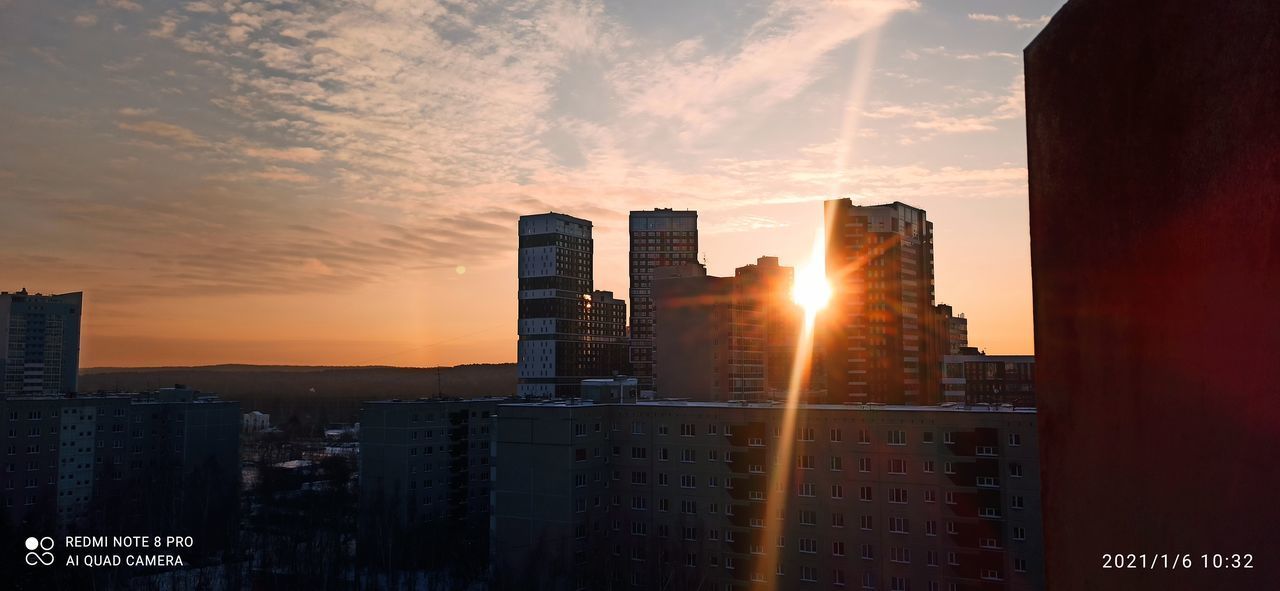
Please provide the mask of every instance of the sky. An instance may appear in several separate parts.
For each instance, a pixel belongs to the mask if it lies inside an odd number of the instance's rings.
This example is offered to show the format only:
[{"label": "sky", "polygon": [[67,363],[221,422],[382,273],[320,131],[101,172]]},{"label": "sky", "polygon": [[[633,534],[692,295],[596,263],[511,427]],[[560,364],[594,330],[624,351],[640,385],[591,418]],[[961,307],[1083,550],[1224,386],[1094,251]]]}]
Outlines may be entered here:
[{"label": "sky", "polygon": [[515,361],[517,216],[554,210],[594,222],[596,287],[627,297],[627,211],[660,207],[698,210],[701,252],[711,274],[725,275],[765,254],[802,265],[822,220],[821,200],[846,196],[863,205],[900,201],[925,209],[935,226],[936,298],[968,316],[970,343],[992,353],[1032,353],[1032,323],[1021,51],[1063,2],[1059,0],[627,1],[557,0],[478,2],[387,0],[214,2],[0,0],[0,290],[85,291],[82,367],[229,363],[422,366]]}]

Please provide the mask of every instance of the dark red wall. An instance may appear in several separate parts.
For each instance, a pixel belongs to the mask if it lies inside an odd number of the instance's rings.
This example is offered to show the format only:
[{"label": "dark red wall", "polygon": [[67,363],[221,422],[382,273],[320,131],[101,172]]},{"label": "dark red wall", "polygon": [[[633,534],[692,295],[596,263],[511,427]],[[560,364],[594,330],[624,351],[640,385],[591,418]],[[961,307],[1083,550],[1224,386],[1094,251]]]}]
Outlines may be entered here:
[{"label": "dark red wall", "polygon": [[[1031,235],[1040,434],[1048,577],[1051,591],[1095,589],[1280,589],[1280,272],[1280,1],[1072,0],[1026,50]],[[1194,554],[1193,570],[1114,571],[1101,569],[1102,553]],[[1253,553],[1253,571],[1204,570],[1201,553]]]}]

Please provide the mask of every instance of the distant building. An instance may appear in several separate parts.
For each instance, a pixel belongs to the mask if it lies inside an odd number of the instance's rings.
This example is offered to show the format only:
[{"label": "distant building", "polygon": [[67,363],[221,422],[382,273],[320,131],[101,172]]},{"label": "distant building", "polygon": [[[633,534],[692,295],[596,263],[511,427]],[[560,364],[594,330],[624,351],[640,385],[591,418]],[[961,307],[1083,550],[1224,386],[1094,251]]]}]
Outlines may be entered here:
[{"label": "distant building", "polygon": [[959,355],[961,349],[968,346],[968,323],[963,313],[955,314],[952,306],[945,304],[938,304],[934,307],[935,317],[935,337],[942,346],[940,350],[941,355]]},{"label": "distant building", "polygon": [[239,436],[241,417],[239,402],[225,401],[184,388],[169,388],[146,394],[102,396],[61,396],[11,397],[0,402],[0,432],[9,436],[5,455],[0,456],[0,503],[9,521],[25,531],[87,531],[100,535],[146,532],[181,532],[194,537],[201,552],[222,550],[235,543],[240,479]]},{"label": "distant building", "polygon": [[0,393],[0,397],[61,395],[76,392],[79,366],[80,335],[83,293],[79,292],[53,295],[30,294],[24,289],[17,292],[0,292]]},{"label": "distant building", "polygon": [[612,291],[594,290],[584,302],[585,324],[585,362],[587,375],[605,377],[627,372],[629,367],[626,325],[626,302],[615,297]]},{"label": "distant building", "polygon": [[827,244],[826,273],[833,285],[834,299],[824,315],[822,342],[828,379],[828,400],[832,402],[874,402],[894,404],[936,404],[936,375],[942,352],[949,344],[935,343],[928,328],[934,315],[934,284],[933,229],[925,211],[899,202],[868,206],[854,205],[850,199],[838,199],[825,202],[825,223],[831,230]]},{"label": "distant building", "polygon": [[638,379],[629,377],[615,377],[615,378],[583,380],[581,386],[583,399],[599,403],[624,402],[632,402],[639,399]]},{"label": "distant building", "polygon": [[[762,339],[764,381],[763,388],[764,398],[781,399],[785,396],[790,383],[804,311],[793,301],[791,292],[794,284],[794,268],[780,265],[777,257],[761,256],[756,263],[737,268],[735,272],[735,310],[747,310],[757,316],[761,331],[755,338]],[[822,373],[822,351],[814,350],[807,368],[808,378],[801,381],[801,391],[806,393],[826,389],[825,377]]]},{"label": "distant building", "polygon": [[[1035,590],[1045,587],[1040,512],[1039,461],[1034,410],[838,405],[801,405],[796,412],[794,447],[781,465],[774,463],[787,414],[784,405],[761,403],[688,403],[656,401],[633,404],[503,404],[496,423],[492,534],[496,586],[558,590],[623,588],[724,589],[780,588],[969,589]],[[770,478],[784,470],[790,472],[788,490],[772,490]],[[769,505],[782,496],[782,507]]]},{"label": "distant building", "polygon": [[630,241],[630,260],[629,264],[631,313],[630,317],[629,356],[633,374],[637,376],[642,390],[653,390],[654,338],[654,299],[652,282],[654,269],[666,266],[697,263],[698,244],[697,211],[677,211],[670,209],[655,209],[651,211],[631,211],[629,219]]},{"label": "distant building", "polygon": [[612,291],[593,291],[593,244],[591,221],[557,213],[522,216],[519,221],[519,291],[517,368],[519,396],[549,397],[577,397],[581,379],[609,376],[625,372],[625,303],[613,297]]},{"label": "distant building", "polygon": [[[726,401],[734,398],[730,375],[734,341],[733,278],[707,276],[704,266],[695,263],[653,269],[651,288],[653,303],[653,362],[649,373],[654,381],[653,389],[663,398],[687,398],[710,401]],[[760,342],[745,342],[741,345],[754,347],[758,355]]]},{"label": "distant building", "polygon": [[1017,406],[1035,406],[1034,372],[1035,357],[1031,355],[987,355],[965,347],[966,354],[945,356],[942,381],[945,401],[969,404],[1009,404]]},{"label": "distant building", "polygon": [[487,563],[490,478],[490,438],[497,404],[508,399],[491,398],[468,400],[366,401],[360,412],[358,547],[361,561],[367,564],[429,569],[452,564],[478,572]]},{"label": "distant building", "polygon": [[242,418],[242,432],[246,434],[257,434],[271,429],[270,414],[255,410],[244,414]]}]

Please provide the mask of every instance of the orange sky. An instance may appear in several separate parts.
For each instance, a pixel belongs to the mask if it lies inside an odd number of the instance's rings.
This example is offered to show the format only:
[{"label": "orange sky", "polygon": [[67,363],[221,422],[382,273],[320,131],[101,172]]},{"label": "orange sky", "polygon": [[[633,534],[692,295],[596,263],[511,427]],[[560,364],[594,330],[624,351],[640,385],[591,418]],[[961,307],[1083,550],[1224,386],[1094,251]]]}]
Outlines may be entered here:
[{"label": "orange sky", "polygon": [[935,226],[937,299],[969,317],[970,342],[992,354],[1033,352],[1020,51],[1060,2],[993,0],[981,15],[954,3],[899,0],[673,4],[659,8],[588,0],[532,2],[521,15],[499,2],[482,2],[467,10],[429,3],[334,7],[299,5],[272,11],[236,1],[153,8],[118,3],[72,8],[17,2],[0,24],[0,176],[0,290],[85,291],[82,367],[226,364],[426,365],[514,361],[516,337],[516,218],[553,209],[595,222],[596,287],[627,297],[625,216],[629,210],[668,207],[700,211],[701,248],[712,274],[725,275],[763,255],[779,256],[785,265],[801,265],[821,220],[821,199],[847,195],[864,204],[900,201],[925,209]]}]

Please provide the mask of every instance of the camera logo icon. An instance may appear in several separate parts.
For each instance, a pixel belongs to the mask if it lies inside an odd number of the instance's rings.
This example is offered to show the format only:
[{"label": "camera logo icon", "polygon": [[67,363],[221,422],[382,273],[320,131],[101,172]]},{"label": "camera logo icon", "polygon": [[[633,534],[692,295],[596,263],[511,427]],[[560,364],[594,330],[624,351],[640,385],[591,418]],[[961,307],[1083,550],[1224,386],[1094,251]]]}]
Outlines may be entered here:
[{"label": "camera logo icon", "polygon": [[25,546],[28,551],[25,557],[26,565],[35,566],[39,565],[46,566],[52,565],[54,561],[54,554],[50,551],[54,545],[54,540],[50,537],[44,537],[40,538],[32,537],[28,537],[25,542]]}]

